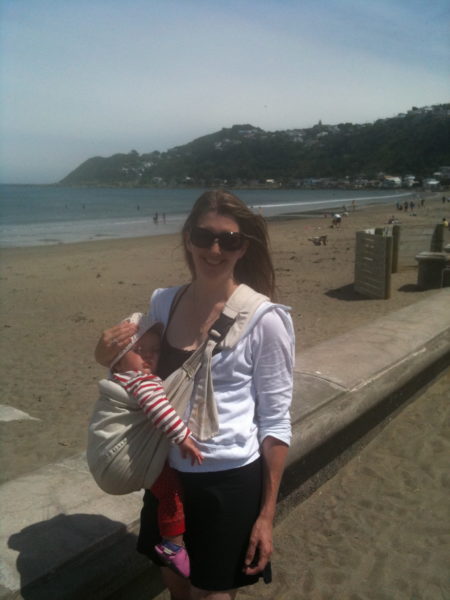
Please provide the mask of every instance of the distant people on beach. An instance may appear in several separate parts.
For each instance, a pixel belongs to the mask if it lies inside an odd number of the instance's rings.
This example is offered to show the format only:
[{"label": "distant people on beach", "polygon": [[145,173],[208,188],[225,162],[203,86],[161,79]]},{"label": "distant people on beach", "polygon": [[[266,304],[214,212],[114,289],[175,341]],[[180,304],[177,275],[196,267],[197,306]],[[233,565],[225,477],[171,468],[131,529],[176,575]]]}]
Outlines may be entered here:
[{"label": "distant people on beach", "polygon": [[338,213],[333,214],[332,223],[331,227],[334,227],[339,228],[341,224],[342,220],[342,218],[340,214]]},{"label": "distant people on beach", "polygon": [[321,236],[317,236],[310,238],[308,238],[308,241],[311,241],[314,245],[318,246],[323,245],[327,245],[327,235],[323,235]]},{"label": "distant people on beach", "polygon": [[159,217],[158,212],[156,212],[153,217],[153,220],[155,224],[158,224]]}]

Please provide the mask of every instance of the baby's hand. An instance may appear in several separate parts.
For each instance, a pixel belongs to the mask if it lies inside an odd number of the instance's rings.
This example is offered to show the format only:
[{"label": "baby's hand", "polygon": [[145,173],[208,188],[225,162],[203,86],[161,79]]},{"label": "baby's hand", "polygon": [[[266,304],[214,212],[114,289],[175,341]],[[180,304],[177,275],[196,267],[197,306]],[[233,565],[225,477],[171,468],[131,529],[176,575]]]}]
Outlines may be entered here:
[{"label": "baby's hand", "polygon": [[197,447],[197,446],[191,437],[187,436],[181,444],[179,444],[180,450],[183,458],[191,457],[191,463],[193,466],[196,462],[200,465],[203,461],[203,456]]}]

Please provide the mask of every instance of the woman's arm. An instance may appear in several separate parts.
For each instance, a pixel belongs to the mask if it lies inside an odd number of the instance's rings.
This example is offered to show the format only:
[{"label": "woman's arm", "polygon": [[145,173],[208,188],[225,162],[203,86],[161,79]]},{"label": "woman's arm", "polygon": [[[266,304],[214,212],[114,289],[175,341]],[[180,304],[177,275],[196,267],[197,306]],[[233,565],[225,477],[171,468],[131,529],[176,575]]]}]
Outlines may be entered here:
[{"label": "woman's arm", "polygon": [[96,346],[94,355],[97,362],[105,367],[109,367],[114,358],[118,355],[120,351],[126,347],[130,342],[132,337],[137,330],[137,325],[126,321],[125,321],[103,332]]},{"label": "woman's arm", "polygon": [[263,481],[262,500],[260,513],[253,527],[245,560],[244,572],[248,575],[256,574],[262,571],[270,559],[273,549],[273,522],[275,514],[277,498],[288,450],[287,444],[273,437],[269,436],[262,441]]},{"label": "woman's arm", "polygon": [[260,513],[253,527],[246,557],[244,572],[250,575],[262,572],[272,553],[272,531],[278,493],[288,451],[291,434],[291,429],[289,409],[292,400],[294,352],[295,342],[292,321],[288,315],[278,312],[272,312],[263,316],[254,330],[252,342],[254,367],[253,377],[256,393],[256,419],[261,447],[263,470],[263,484]]},{"label": "woman's arm", "polygon": [[[96,346],[94,355],[97,362],[105,367],[109,367],[114,359],[130,342],[132,336],[137,332],[137,326],[127,321],[123,321],[117,325],[103,332]],[[153,322],[162,322],[165,326],[167,322],[170,308],[174,297],[181,286],[176,286],[172,288],[156,289],[152,294],[149,307],[149,315]]]}]

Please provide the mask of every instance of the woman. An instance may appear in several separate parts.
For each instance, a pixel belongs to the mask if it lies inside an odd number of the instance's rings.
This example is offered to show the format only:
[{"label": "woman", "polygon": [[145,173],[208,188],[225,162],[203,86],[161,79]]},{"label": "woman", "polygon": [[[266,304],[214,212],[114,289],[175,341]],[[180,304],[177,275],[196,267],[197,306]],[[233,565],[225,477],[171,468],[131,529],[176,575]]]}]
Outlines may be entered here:
[{"label": "woman", "polygon": [[[292,372],[294,352],[294,337],[291,319],[285,307],[266,301],[260,307],[234,348],[217,353],[213,358],[211,370],[219,419],[219,432],[212,439],[197,443],[205,461],[194,467],[175,449],[170,453],[170,464],[180,472],[183,485],[187,528],[185,540],[191,563],[191,580],[184,580],[166,568],[162,568],[164,580],[171,592],[173,600],[202,599],[233,600],[239,587],[255,583],[262,575],[267,582],[272,550],[272,529],[278,491],[290,440],[289,410],[292,394]],[[275,278],[269,250],[266,226],[262,217],[253,213],[233,194],[219,190],[204,193],[196,202],[182,230],[185,255],[192,277],[191,283],[186,287],[155,290],[150,305],[151,316],[165,325],[158,374],[164,379],[180,365],[206,338],[210,328],[239,284],[244,283],[270,298],[274,296]],[[97,361],[106,366],[128,342],[135,328],[129,324],[122,324],[104,332],[96,350]],[[145,492],[138,549],[158,562],[151,550],[158,539],[155,523],[155,501],[150,492]]]}]

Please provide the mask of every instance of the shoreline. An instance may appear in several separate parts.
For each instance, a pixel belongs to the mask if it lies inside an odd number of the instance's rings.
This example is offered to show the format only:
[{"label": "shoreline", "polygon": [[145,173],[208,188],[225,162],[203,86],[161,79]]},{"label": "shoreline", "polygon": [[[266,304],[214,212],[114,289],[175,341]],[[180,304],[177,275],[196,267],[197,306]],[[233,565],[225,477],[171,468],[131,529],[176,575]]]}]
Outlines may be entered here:
[{"label": "shoreline", "polygon": [[[85,244],[112,244],[146,240],[150,243],[158,238],[179,237],[181,230],[182,224],[180,220],[179,230],[153,234],[139,235],[128,237],[108,237],[99,235],[97,239],[63,242],[51,240],[42,240],[49,242],[34,245],[2,246],[0,241],[0,253],[21,250],[39,251],[52,248],[67,249]],[[343,206],[328,207],[324,206],[320,208],[295,211],[274,215],[263,215],[269,229],[272,224],[281,224],[296,221],[315,219],[319,220],[319,225],[311,225],[321,229],[320,224],[327,218],[331,220],[332,214],[343,208]],[[400,218],[404,215],[403,211],[398,212],[389,200],[385,202],[373,202],[366,204],[357,204],[354,210],[351,206],[347,207],[347,217],[368,212],[376,218],[380,215],[391,214]],[[426,200],[436,202],[438,195],[434,193],[427,196]],[[419,217],[424,214],[424,210],[418,209]],[[341,198],[333,202],[342,202]],[[266,207],[262,205],[257,207],[262,209]],[[390,200],[396,196],[389,196]],[[443,213],[447,214],[444,209]]]},{"label": "shoreline", "polygon": [[[130,203],[130,196],[121,199],[122,205],[130,208],[129,212],[119,208],[115,198],[110,212],[106,204],[99,213],[100,205],[88,194],[87,198],[78,197],[70,199],[63,206],[60,199],[54,199],[56,214],[47,215],[43,222],[21,223],[18,215],[10,215],[6,210],[4,222],[0,230],[0,248],[37,247],[94,241],[127,239],[176,233],[181,229],[191,204],[178,205],[175,212],[166,213],[167,219],[157,221],[153,219],[155,212],[163,213],[161,201],[151,209],[143,204],[144,198],[133,198],[139,208]],[[415,193],[402,191],[388,190],[378,191],[378,195],[357,195],[348,197],[345,193],[342,197],[338,195],[343,190],[335,190],[332,197],[323,197],[322,190],[315,190],[316,194],[310,196],[301,191],[291,194],[292,190],[284,190],[279,194],[272,195],[273,190],[263,190],[259,198],[252,197],[251,190],[242,190],[243,194],[247,191],[250,195],[241,197],[255,212],[263,215],[267,221],[308,217],[333,212],[351,211],[353,201],[358,208],[389,205],[399,200],[411,199]],[[83,212],[84,218],[80,219],[80,213],[72,208],[79,203],[88,207],[92,200],[92,211]],[[41,218],[46,214],[43,204]],[[269,196],[263,196],[264,192],[268,192]],[[15,219],[16,223],[7,222]]]},{"label": "shoreline", "polygon": [[442,184],[438,190],[432,190],[418,186],[408,187],[380,187],[372,186],[362,187],[359,185],[353,186],[349,185],[335,186],[304,185],[300,186],[296,185],[291,186],[279,184],[264,184],[232,186],[217,186],[207,187],[199,185],[171,185],[164,186],[153,184],[136,185],[130,184],[98,184],[94,183],[86,184],[73,184],[57,182],[49,183],[17,183],[5,182],[0,184],[0,187],[4,186],[19,187],[39,187],[83,189],[89,188],[104,189],[142,189],[165,190],[169,191],[174,190],[197,190],[226,189],[231,191],[248,190],[262,191],[267,190],[271,191],[282,190],[321,190],[340,191],[399,190],[403,191],[410,190],[414,193],[427,193],[434,192],[439,193],[448,191],[448,186]]}]

